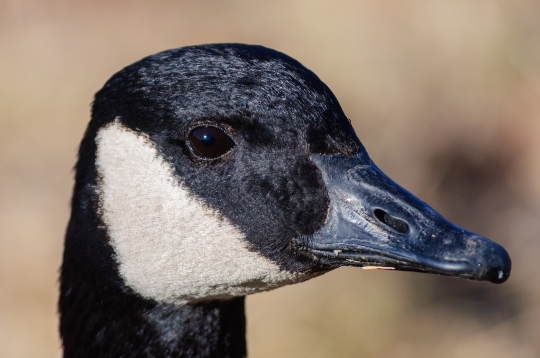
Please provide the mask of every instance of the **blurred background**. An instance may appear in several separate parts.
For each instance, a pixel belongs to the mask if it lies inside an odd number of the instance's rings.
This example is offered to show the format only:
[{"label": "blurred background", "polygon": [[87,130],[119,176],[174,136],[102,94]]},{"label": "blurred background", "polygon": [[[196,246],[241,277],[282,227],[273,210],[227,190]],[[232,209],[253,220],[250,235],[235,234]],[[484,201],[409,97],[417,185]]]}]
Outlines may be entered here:
[{"label": "blurred background", "polygon": [[373,159],[386,173],[457,224],[503,244],[511,254],[514,268],[510,280],[502,286],[420,274],[367,271],[343,268],[309,282],[247,298],[249,357],[491,357],[540,357],[540,37],[540,2],[532,0],[496,1],[435,0],[390,2],[373,0],[248,1],[234,0],[198,1],[128,1],[0,0],[0,357],[60,357],[56,310],[58,269],[61,262],[63,236],[68,217],[76,149],[87,124],[92,96],[113,73],[149,54],[172,48],[203,43],[232,42],[259,44],[287,53],[315,72],[333,90]]}]

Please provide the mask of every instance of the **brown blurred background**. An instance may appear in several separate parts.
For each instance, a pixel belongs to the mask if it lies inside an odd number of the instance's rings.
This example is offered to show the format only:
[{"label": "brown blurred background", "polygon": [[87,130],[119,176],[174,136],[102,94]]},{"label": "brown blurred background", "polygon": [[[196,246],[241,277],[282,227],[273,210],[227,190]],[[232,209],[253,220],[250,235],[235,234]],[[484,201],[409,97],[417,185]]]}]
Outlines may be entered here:
[{"label": "brown blurred background", "polygon": [[56,309],[58,269],[61,261],[63,235],[68,213],[76,150],[87,122],[93,94],[119,69],[149,54],[171,48],[203,43],[238,42],[264,45],[285,52],[318,74],[337,96],[373,159],[385,172],[457,224],[502,243],[511,254],[514,266],[510,280],[502,286],[419,274],[341,269],[306,283],[247,298],[249,356],[253,357],[540,357],[540,87],[540,2],[532,0],[495,1],[435,0],[413,1],[342,0],[326,1],[132,1],[0,0],[0,357],[60,357]]}]

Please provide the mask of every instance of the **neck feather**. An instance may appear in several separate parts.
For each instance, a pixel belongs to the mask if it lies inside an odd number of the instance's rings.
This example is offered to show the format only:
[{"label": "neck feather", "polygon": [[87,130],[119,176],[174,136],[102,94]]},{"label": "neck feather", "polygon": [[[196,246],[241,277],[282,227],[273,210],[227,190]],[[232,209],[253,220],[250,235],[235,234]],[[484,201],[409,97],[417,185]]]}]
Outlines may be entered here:
[{"label": "neck feather", "polygon": [[119,276],[113,250],[109,244],[106,234],[95,213],[95,190],[89,186],[76,187],[72,215],[66,236],[61,276],[59,308],[60,316],[60,331],[64,348],[64,358],[135,357],[228,357],[233,358],[246,357],[244,296],[226,300],[213,300],[179,306],[161,303],[141,297],[126,286]]},{"label": "neck feather", "polygon": [[244,296],[228,300],[217,300],[179,306],[168,304],[159,304],[143,299],[132,294],[108,288],[93,291],[89,284],[77,287],[63,281],[59,306],[61,314],[60,329],[64,347],[64,358],[101,357],[227,357],[246,357]]}]

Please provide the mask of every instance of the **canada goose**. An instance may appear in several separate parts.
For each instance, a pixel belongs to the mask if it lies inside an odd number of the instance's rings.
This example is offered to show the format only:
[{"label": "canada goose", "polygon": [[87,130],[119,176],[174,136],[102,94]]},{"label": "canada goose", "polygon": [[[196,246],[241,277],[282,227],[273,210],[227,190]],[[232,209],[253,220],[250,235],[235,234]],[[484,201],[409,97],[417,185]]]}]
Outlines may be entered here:
[{"label": "canada goose", "polygon": [[496,243],[455,226],[383,174],[370,159],[334,95],[317,76],[286,55],[263,47],[234,44],[222,44],[179,48],[148,57],[116,73],[95,96],[91,119],[79,149],[70,223],[67,229],[61,277],[59,308],[64,357],[242,357],[246,355],[244,296],[303,281],[344,265],[418,271],[502,283],[509,277],[511,262],[507,252]]}]

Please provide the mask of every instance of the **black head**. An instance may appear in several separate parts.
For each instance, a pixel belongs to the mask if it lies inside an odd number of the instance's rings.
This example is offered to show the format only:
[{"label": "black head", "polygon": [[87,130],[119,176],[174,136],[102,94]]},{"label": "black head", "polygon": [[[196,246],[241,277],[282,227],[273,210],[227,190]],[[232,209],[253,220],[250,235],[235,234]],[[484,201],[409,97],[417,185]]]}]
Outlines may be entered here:
[{"label": "black head", "polygon": [[508,254],[500,245],[450,224],[434,210],[389,179],[373,164],[333,94],[312,72],[284,54],[258,46],[225,44],[180,48],[148,57],[116,73],[95,96],[92,118],[80,147],[70,222],[67,230],[61,279],[60,326],[66,357],[99,356],[245,356],[243,298],[221,299],[242,296],[305,280],[343,265],[428,272],[500,283],[508,278],[511,264]]},{"label": "black head", "polygon": [[[221,44],[175,49],[145,58],[114,75],[96,95],[91,122],[81,146],[73,210],[94,207],[96,226],[105,231],[106,260],[102,257],[95,260],[119,272],[119,280],[143,296],[158,300],[182,302],[247,294],[303,280],[342,265],[378,267],[429,272],[497,282],[507,280],[511,261],[503,248],[488,240],[453,226],[425,204],[390,180],[372,163],[334,95],[318,77],[288,56],[260,46]],[[93,254],[89,243],[80,243],[90,258]],[[198,287],[193,291],[185,292],[186,280]],[[165,278],[159,288],[154,287],[156,277]],[[197,276],[192,283],[189,274]]]}]

